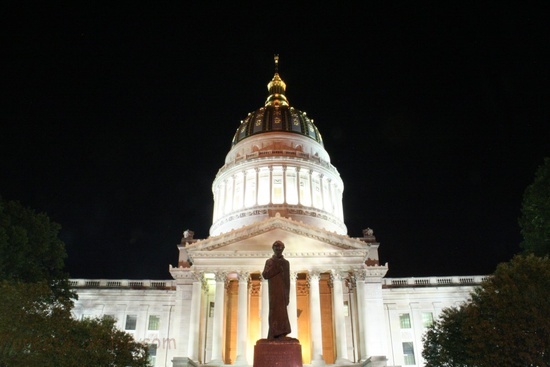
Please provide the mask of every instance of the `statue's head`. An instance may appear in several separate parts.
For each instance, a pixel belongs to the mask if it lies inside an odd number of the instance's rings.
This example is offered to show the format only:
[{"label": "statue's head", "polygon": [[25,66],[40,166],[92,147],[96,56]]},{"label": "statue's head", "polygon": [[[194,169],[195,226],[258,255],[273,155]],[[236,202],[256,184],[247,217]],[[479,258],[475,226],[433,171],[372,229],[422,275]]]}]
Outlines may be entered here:
[{"label": "statue's head", "polygon": [[281,255],[285,247],[284,243],[281,241],[275,241],[272,246],[273,251],[278,255]]}]

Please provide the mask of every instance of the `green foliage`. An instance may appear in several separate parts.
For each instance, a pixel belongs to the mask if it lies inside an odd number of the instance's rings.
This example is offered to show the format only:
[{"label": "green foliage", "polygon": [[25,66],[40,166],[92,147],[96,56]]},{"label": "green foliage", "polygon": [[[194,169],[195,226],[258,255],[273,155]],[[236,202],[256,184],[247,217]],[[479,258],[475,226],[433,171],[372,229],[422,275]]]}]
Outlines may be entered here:
[{"label": "green foliage", "polygon": [[467,367],[520,366],[550,366],[550,301],[550,257],[538,257],[531,255],[516,255],[509,263],[500,264],[493,275],[472,293],[472,300],[457,308],[446,309],[425,335],[423,356],[426,360],[426,367]]},{"label": "green foliage", "polygon": [[67,257],[64,244],[58,237],[60,226],[50,221],[46,214],[39,214],[15,201],[5,201],[0,198],[0,367],[25,367],[32,366],[55,367],[144,367],[148,366],[148,357],[146,345],[135,342],[132,336],[115,328],[114,321],[106,319],[76,320],[70,315],[75,295],[69,288],[68,275],[64,271],[64,261]]},{"label": "green foliage", "polygon": [[428,330],[424,338],[424,345],[423,356],[427,361],[426,367],[444,366],[445,367],[462,367],[469,366],[468,361],[468,355],[462,352],[470,345],[471,341],[467,336],[462,333],[466,319],[466,311],[462,308],[453,308],[444,309],[440,317]]},{"label": "green foliage", "polygon": [[94,319],[78,321],[72,318],[69,309],[63,304],[50,302],[52,292],[46,283],[18,283],[2,281],[0,285],[0,323],[0,367],[23,367],[32,366],[55,367],[71,367],[75,366],[88,367],[125,367],[146,367],[148,358],[146,346],[133,340],[132,336],[115,328],[114,321],[107,319]]},{"label": "green foliage", "polygon": [[519,220],[522,235],[524,240],[521,244],[522,248],[527,252],[541,256],[550,255],[550,158],[545,158],[544,164],[539,167],[536,172],[534,182],[528,186],[524,193],[522,205],[522,214]]},{"label": "green foliage", "polygon": [[5,201],[0,198],[0,279],[5,280],[32,283],[46,281],[55,292],[54,296],[70,298],[74,295],[69,291],[68,276],[64,270],[64,262],[67,256],[64,243],[58,237],[61,226],[51,221],[47,215],[43,213],[38,214],[34,210],[26,208],[16,201]]}]

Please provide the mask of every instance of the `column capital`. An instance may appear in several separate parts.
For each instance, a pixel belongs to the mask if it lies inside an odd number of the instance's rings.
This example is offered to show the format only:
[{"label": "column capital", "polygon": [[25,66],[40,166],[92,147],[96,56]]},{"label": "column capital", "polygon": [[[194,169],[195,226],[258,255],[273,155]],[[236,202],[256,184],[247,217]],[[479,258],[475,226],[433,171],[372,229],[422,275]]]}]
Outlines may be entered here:
[{"label": "column capital", "polygon": [[223,271],[217,271],[214,273],[215,277],[215,281],[218,282],[225,282],[227,277],[227,272]]},{"label": "column capital", "polygon": [[355,270],[353,273],[353,277],[355,281],[356,285],[357,283],[357,281],[363,282],[365,281],[367,277],[364,269],[359,269],[361,270]]},{"label": "column capital", "polygon": [[200,271],[194,271],[191,273],[194,282],[202,282],[204,279],[204,272]]},{"label": "column capital", "polygon": [[317,270],[311,270],[313,271],[309,271],[307,277],[308,283],[314,282],[318,282],[320,280],[320,276],[321,272]]},{"label": "column capital", "polygon": [[346,274],[347,273],[340,270],[333,269],[330,273],[330,277],[331,281],[340,281],[344,280]]},{"label": "column capital", "polygon": [[248,282],[250,279],[250,272],[246,271],[238,271],[237,274],[239,282]]}]

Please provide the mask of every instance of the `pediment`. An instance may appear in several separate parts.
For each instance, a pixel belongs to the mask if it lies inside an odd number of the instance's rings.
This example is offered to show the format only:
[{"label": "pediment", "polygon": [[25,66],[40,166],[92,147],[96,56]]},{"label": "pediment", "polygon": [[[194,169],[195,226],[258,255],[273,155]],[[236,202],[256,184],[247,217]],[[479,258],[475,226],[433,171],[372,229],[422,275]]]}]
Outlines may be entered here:
[{"label": "pediment", "polygon": [[211,251],[234,252],[238,251],[253,252],[264,252],[271,253],[271,248],[274,241],[279,240],[285,243],[285,253],[330,252],[340,252],[344,250],[366,250],[370,245],[360,240],[311,226],[285,218],[276,216],[257,223],[194,243],[186,248],[187,252],[191,254],[195,252]]},{"label": "pediment", "polygon": [[195,271],[201,272],[224,271],[228,272],[241,270],[256,272],[261,271],[266,259],[272,256],[272,244],[277,240],[282,241],[285,245],[284,255],[291,263],[292,268],[296,271],[300,271],[336,269],[345,270],[361,268],[365,266],[365,261],[370,258],[378,259],[377,249],[378,243],[367,243],[360,240],[332,232],[279,216],[275,216],[242,228],[192,243],[180,247],[180,258],[187,259],[187,264]]}]

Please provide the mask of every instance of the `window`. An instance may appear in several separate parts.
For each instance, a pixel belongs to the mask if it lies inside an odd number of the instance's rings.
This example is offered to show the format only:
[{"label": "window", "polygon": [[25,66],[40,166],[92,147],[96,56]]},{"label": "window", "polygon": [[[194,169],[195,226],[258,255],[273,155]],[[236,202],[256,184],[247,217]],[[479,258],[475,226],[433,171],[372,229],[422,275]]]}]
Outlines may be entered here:
[{"label": "window", "polygon": [[411,342],[406,342],[402,343],[403,348],[404,362],[405,365],[414,365],[416,364],[415,360],[413,343]]},{"label": "window", "polygon": [[432,312],[422,312],[422,323],[425,328],[430,327],[433,323],[433,316]]},{"label": "window", "polygon": [[407,329],[411,328],[411,326],[410,315],[407,313],[403,314],[401,314],[399,315],[400,321],[400,325],[401,329]]},{"label": "window", "polygon": [[155,344],[150,344],[148,345],[149,363],[151,366],[155,366],[156,361],[157,349],[157,345]]},{"label": "window", "polygon": [[150,315],[149,317],[148,330],[159,330],[160,318],[159,316],[155,315]]},{"label": "window", "polygon": [[137,319],[137,315],[127,315],[126,317],[125,330],[135,330],[136,328]]}]

